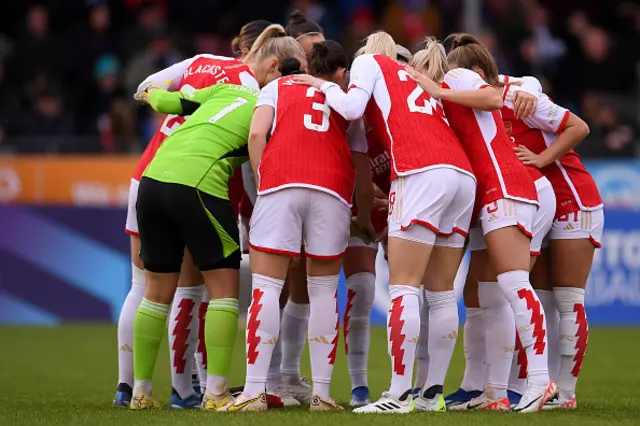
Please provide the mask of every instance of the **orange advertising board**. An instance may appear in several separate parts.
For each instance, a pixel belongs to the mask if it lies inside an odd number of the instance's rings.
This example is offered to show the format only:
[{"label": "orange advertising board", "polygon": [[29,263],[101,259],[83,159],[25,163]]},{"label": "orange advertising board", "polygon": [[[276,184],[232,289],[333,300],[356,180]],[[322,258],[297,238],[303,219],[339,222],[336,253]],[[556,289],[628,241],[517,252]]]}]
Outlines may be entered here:
[{"label": "orange advertising board", "polygon": [[110,206],[126,206],[130,180],[138,160],[137,156],[66,156],[62,157],[48,156],[0,156],[0,203],[48,204]]}]

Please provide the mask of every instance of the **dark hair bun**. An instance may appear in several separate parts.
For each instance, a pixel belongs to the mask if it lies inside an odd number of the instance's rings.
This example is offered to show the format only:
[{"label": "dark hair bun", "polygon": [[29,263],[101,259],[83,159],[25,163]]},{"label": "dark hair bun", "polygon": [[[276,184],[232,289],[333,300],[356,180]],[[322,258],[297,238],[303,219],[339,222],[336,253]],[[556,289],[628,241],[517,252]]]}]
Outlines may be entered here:
[{"label": "dark hair bun", "polygon": [[473,44],[480,44],[479,42],[473,35],[469,34],[461,33],[463,34],[457,34],[453,40],[452,43],[452,49],[456,49],[455,48]]},{"label": "dark hair bun", "polygon": [[296,74],[301,74],[304,72],[300,69],[301,65],[299,60],[295,58],[291,57],[290,58],[286,58],[280,62],[279,66],[279,70],[282,76],[286,76]]},{"label": "dark hair bun", "polygon": [[307,19],[303,12],[299,10],[296,10],[291,13],[290,18],[289,24],[297,24],[302,23],[307,21]]}]

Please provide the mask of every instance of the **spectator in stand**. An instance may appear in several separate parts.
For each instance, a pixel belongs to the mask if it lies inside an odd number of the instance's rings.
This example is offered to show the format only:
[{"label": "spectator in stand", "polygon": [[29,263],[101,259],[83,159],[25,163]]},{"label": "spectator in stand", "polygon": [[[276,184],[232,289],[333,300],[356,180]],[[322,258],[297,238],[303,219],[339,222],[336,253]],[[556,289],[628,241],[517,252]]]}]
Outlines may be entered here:
[{"label": "spectator in stand", "polygon": [[12,62],[14,73],[17,81],[28,81],[40,72],[45,71],[50,75],[62,76],[66,70],[65,57],[62,47],[55,35],[50,32],[49,11],[45,5],[34,5],[29,8],[27,13],[24,32],[19,37],[15,45],[15,55]]},{"label": "spectator in stand", "polygon": [[133,106],[121,84],[121,66],[119,60],[114,55],[103,55],[97,60],[95,68],[95,82],[89,92],[83,97],[81,110],[82,116],[81,120],[85,125],[83,133],[98,137],[97,143],[84,147],[87,151],[104,152],[131,152],[134,145],[133,141],[135,131]]},{"label": "spectator in stand", "polygon": [[103,0],[93,0],[93,4],[89,10],[87,25],[72,33],[70,43],[74,43],[74,56],[83,59],[80,61],[74,61],[74,74],[80,78],[83,86],[88,87],[94,80],[93,66],[101,55],[109,54],[116,55],[120,54],[117,40],[112,31],[111,10],[109,4]]},{"label": "spectator in stand", "polygon": [[122,43],[124,50],[124,59],[129,60],[132,56],[148,47],[156,36],[157,34],[166,32],[167,28],[165,9],[162,6],[162,2],[156,1],[145,0],[143,1],[131,2],[130,10],[137,10],[137,18],[135,24],[126,31]]},{"label": "spectator in stand", "polygon": [[134,55],[130,60],[125,70],[125,88],[128,93],[135,93],[139,84],[148,76],[159,70],[166,68],[184,59],[183,55],[174,48],[172,40],[164,30],[158,30],[150,44],[146,47]]},{"label": "spectator in stand", "polygon": [[637,133],[636,126],[632,125],[634,117],[629,120],[622,118],[612,102],[605,97],[593,94],[587,94],[584,99],[583,106],[584,116],[590,122],[591,137],[584,143],[578,146],[578,152],[583,156],[593,158],[633,158],[636,153]]},{"label": "spectator in stand", "polygon": [[49,87],[42,90],[34,99],[31,108],[21,114],[14,133],[19,137],[19,143],[16,147],[17,153],[35,153],[78,152],[77,146],[72,143],[72,137],[75,133],[74,120],[70,112],[65,110],[61,92],[57,87]]},{"label": "spectator in stand", "polygon": [[10,127],[17,117],[20,104],[20,96],[18,91],[7,80],[6,75],[4,58],[0,58],[0,142],[0,152],[6,151],[12,148],[6,144],[10,131]]}]

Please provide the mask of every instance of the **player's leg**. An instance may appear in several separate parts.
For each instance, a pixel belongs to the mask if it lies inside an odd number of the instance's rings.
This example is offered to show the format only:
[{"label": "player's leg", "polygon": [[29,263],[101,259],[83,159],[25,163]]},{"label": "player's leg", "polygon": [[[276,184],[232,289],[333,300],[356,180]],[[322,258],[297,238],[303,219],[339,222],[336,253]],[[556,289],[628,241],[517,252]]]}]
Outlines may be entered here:
[{"label": "player's leg", "polygon": [[132,279],[132,284],[121,310],[118,322],[117,338],[118,342],[118,385],[113,403],[113,407],[128,407],[132,398],[133,376],[133,332],[135,315],[144,295],[145,282],[144,277],[144,266],[139,254],[140,248],[140,242],[136,208],[139,182],[132,178],[129,191],[125,232],[130,235],[130,244]]},{"label": "player's leg", "polygon": [[[132,284],[121,310],[118,322],[118,384],[115,399],[114,397],[113,406],[120,407],[128,407],[131,400],[133,389],[133,333],[135,316],[139,306],[144,296],[145,282],[144,266],[139,256],[140,246],[140,236],[131,234],[130,238],[131,252]],[[137,219],[136,221],[136,234],[137,232]]]},{"label": "player's leg", "polygon": [[[527,354],[528,366],[528,387],[520,402],[513,410],[521,412],[538,411],[555,392],[555,384],[549,380],[546,345],[546,324],[544,310],[529,280],[531,232],[536,206],[503,199],[495,202],[483,209],[481,218],[491,266],[496,275],[499,286],[511,306],[520,340]],[[499,219],[491,221],[493,213]],[[515,335],[510,346],[515,347]]]},{"label": "player's leg", "polygon": [[307,258],[307,282],[310,307],[308,335],[313,387],[313,395],[310,402],[310,411],[329,411],[344,410],[330,397],[330,387],[335,360],[337,353],[339,333],[339,319],[337,303],[337,291],[340,271],[348,244],[351,218],[351,210],[336,197],[321,191],[309,190],[310,201],[304,219],[303,233]]},{"label": "player's leg", "polygon": [[198,343],[199,327],[199,313],[204,293],[204,279],[197,267],[193,264],[193,260],[188,250],[185,250],[178,286],[171,307],[168,326],[168,338],[170,354],[170,361],[172,384],[172,396],[170,402],[170,408],[190,408],[199,407],[200,401],[199,382],[195,390],[192,377],[196,359],[195,355]]},{"label": "player's leg", "polygon": [[352,396],[350,406],[355,407],[370,404],[370,397],[367,374],[369,348],[370,342],[370,319],[375,293],[375,264],[377,252],[377,244],[366,244],[356,237],[351,237],[344,261],[344,271],[347,283],[347,303],[343,319],[345,350],[351,382]]},{"label": "player's leg", "polygon": [[189,216],[177,218],[182,223],[186,247],[191,255],[194,263],[202,273],[210,298],[205,318],[205,340],[207,356],[207,382],[205,394],[202,400],[202,409],[213,411],[223,410],[234,401],[228,390],[228,378],[231,368],[232,356],[238,329],[238,316],[239,272],[241,257],[239,242],[239,231],[230,201],[193,190],[191,195],[200,208],[191,212]]},{"label": "player's leg", "polygon": [[[421,327],[427,322],[428,359],[428,371],[425,383],[416,383],[422,387],[420,397],[415,401],[416,409],[427,411],[445,411],[444,390],[444,382],[455,347],[459,325],[458,310],[454,284],[464,254],[466,238],[468,234],[474,205],[476,184],[472,178],[459,173],[456,185],[453,189],[455,195],[446,209],[439,223],[440,234],[436,240],[423,280],[425,301],[421,314],[423,318],[428,314],[428,321],[422,321]],[[421,335],[426,331],[421,329]]]},{"label": "player's leg", "polygon": [[[428,370],[425,383],[416,382],[416,386],[421,388],[420,396],[416,401],[416,408],[425,411],[445,411],[445,407],[443,386],[456,343],[459,324],[457,302],[454,287],[455,278],[462,259],[464,255],[463,247],[438,245],[438,239],[429,260],[428,266],[423,279],[425,303],[422,309],[421,317],[429,316],[427,321],[421,321],[421,327],[427,326]],[[464,237],[459,236],[459,245],[464,246]],[[426,331],[421,329],[421,336]]]},{"label": "player's leg", "polygon": [[281,319],[281,331],[280,335],[282,355],[281,362],[278,366],[281,373],[283,395],[279,395],[292,405],[296,405],[289,396],[302,403],[308,403],[312,395],[312,388],[300,374],[300,359],[307,340],[307,332],[309,320],[309,298],[307,290],[307,279],[306,258],[302,247],[300,257],[292,260],[284,286],[289,288]]},{"label": "player's leg", "polygon": [[[171,199],[180,202],[182,186],[162,183],[143,177],[140,186],[137,206],[141,245],[140,255],[144,263],[146,284],[145,295],[137,312],[134,325],[134,374],[135,378],[131,408],[136,409],[154,408],[156,404],[152,396],[151,380],[160,344],[165,333],[170,304],[177,286],[184,245],[181,230],[171,218]],[[191,207],[186,205],[180,208],[188,209]]]},{"label": "player's leg", "polygon": [[485,342],[485,327],[483,311],[480,307],[478,300],[478,282],[473,272],[476,262],[471,259],[463,293],[463,297],[466,313],[466,320],[464,326],[463,342],[465,362],[465,368],[463,378],[459,389],[453,393],[446,396],[445,401],[448,410],[464,409],[467,402],[481,395],[485,386],[487,369]]},{"label": "player's leg", "polygon": [[[553,188],[548,180],[543,177],[536,181],[539,206],[533,217],[532,235],[530,251],[531,257],[531,266],[530,281],[539,298],[545,313],[547,328],[547,347],[549,371],[551,379],[555,381],[557,377],[553,366],[559,366],[559,356],[557,350],[557,343],[558,317],[548,271],[548,258],[546,254],[542,255],[543,247],[548,246],[548,235],[554,220],[556,208],[556,200]],[[528,364],[526,355],[521,342],[517,337],[515,346],[508,389],[511,406],[516,406],[526,390]]]},{"label": "player's leg", "polygon": [[435,169],[403,177],[399,177],[392,182],[390,194],[389,233],[387,253],[389,266],[389,282],[391,305],[388,316],[387,326],[388,346],[392,367],[392,374],[390,387],[379,400],[354,411],[362,413],[406,413],[414,410],[412,391],[412,375],[420,329],[420,289],[424,275],[438,232],[438,227],[445,211],[454,198],[457,185],[457,171],[448,169]]},{"label": "player's leg", "polygon": [[302,231],[302,218],[300,210],[306,207],[307,199],[305,192],[297,188],[291,188],[258,197],[253,214],[250,232],[252,284],[252,300],[247,319],[246,350],[247,357],[246,380],[243,392],[228,411],[262,411],[267,409],[266,394],[266,386],[269,367],[274,347],[278,340],[280,329],[280,316],[279,301],[291,259],[299,254]]},{"label": "player's leg", "polygon": [[563,408],[576,408],[576,385],[580,373],[588,342],[588,322],[584,303],[586,283],[591,269],[595,249],[601,245],[604,222],[604,215],[602,209],[591,212],[581,211],[558,218],[554,223],[551,233],[550,254],[550,266],[556,304],[560,316],[559,331],[560,368],[558,378],[559,396],[558,407]]}]

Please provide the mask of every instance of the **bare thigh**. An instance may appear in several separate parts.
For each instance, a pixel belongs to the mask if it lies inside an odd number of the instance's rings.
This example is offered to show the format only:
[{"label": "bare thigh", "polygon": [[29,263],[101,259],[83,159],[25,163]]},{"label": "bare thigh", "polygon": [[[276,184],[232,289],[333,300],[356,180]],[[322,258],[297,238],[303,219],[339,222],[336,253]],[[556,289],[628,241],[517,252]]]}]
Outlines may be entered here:
[{"label": "bare thigh", "polygon": [[366,272],[375,274],[375,263],[377,254],[377,250],[369,247],[349,247],[345,253],[344,268],[345,277],[348,278],[352,275],[357,273]]},{"label": "bare thigh", "polygon": [[530,273],[530,280],[534,289],[539,290],[552,290],[553,284],[550,274],[550,261],[549,250],[546,249],[542,251],[541,255],[537,256],[537,259]]},{"label": "bare thigh", "polygon": [[389,237],[387,253],[389,268],[389,283],[392,285],[406,285],[416,287],[420,287],[422,283],[428,262],[433,249],[432,245],[417,242],[399,238]]},{"label": "bare thigh", "polygon": [[565,239],[561,240],[551,240],[549,249],[550,257],[550,269],[554,287],[560,287],[585,288],[592,264],[595,250],[595,248],[589,239],[578,239],[572,240]]},{"label": "bare thigh", "polygon": [[203,275],[198,268],[194,265],[193,260],[188,250],[185,248],[182,265],[181,266],[180,276],[178,284],[178,287],[193,287],[201,285],[205,282]]},{"label": "bare thigh", "polygon": [[[494,230],[485,235],[485,239],[490,262],[492,268],[496,275],[506,272],[518,270],[529,271],[530,265],[530,238],[525,235],[517,226],[510,226]],[[478,277],[481,282],[482,280]]]},{"label": "bare thigh", "polygon": [[132,263],[137,267],[144,270],[144,264],[140,256],[141,241],[139,236],[130,235],[131,259]]},{"label": "bare thigh", "polygon": [[450,247],[434,246],[431,254],[425,274],[423,278],[423,284],[426,289],[432,291],[449,291],[454,289],[454,284],[457,273],[464,254],[464,248],[454,248]]}]

